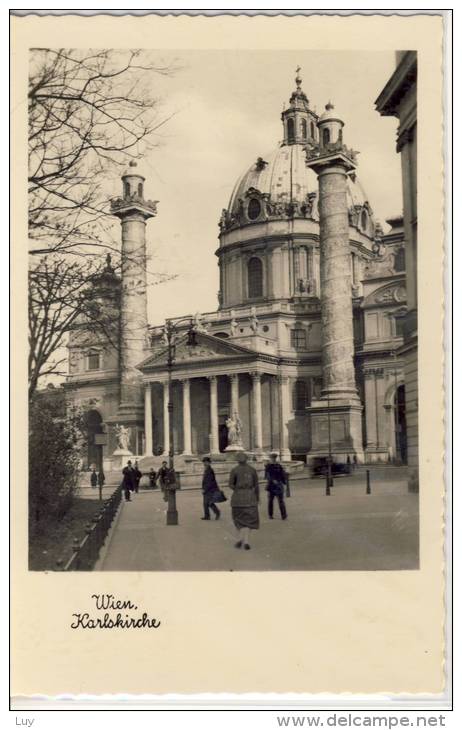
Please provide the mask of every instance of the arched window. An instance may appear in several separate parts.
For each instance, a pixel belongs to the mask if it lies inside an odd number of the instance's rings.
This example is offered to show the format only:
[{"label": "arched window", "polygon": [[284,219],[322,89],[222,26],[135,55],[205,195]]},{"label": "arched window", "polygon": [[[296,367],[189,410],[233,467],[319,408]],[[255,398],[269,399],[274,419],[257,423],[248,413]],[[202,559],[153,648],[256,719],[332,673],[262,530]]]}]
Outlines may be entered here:
[{"label": "arched window", "polygon": [[309,405],[309,391],[307,381],[299,379],[294,382],[292,390],[292,407],[293,411],[304,411]]},{"label": "arched window", "polygon": [[301,122],[301,130],[302,138],[305,139],[306,139],[307,135],[307,121],[304,119],[302,119]]},{"label": "arched window", "polygon": [[259,216],[261,212],[261,206],[260,201],[256,198],[251,198],[248,205],[247,213],[250,220],[256,220]]},{"label": "arched window", "polygon": [[248,263],[248,297],[251,299],[263,297],[263,267],[261,259],[253,256]]},{"label": "arched window", "polygon": [[127,198],[130,196],[130,186],[128,181],[124,181],[123,187],[124,189],[124,197]]},{"label": "arched window", "polygon": [[339,129],[338,138],[338,142],[342,143],[343,141],[343,129],[341,128]]},{"label": "arched window", "polygon": [[143,196],[143,184],[140,182],[138,185],[138,195],[141,199]]},{"label": "arched window", "polygon": [[315,127],[313,122],[311,122],[310,125],[310,130],[311,136],[314,140],[315,136]]},{"label": "arched window", "polygon": [[325,146],[329,144],[330,142],[330,133],[329,129],[325,128],[324,130],[323,128],[323,145]]},{"label": "arched window", "polygon": [[287,127],[288,143],[294,143],[295,139],[295,135],[294,120],[290,118],[287,122]]},{"label": "arched window", "polygon": [[366,231],[368,223],[368,218],[367,214],[365,210],[363,210],[361,214],[361,228],[365,231]]}]

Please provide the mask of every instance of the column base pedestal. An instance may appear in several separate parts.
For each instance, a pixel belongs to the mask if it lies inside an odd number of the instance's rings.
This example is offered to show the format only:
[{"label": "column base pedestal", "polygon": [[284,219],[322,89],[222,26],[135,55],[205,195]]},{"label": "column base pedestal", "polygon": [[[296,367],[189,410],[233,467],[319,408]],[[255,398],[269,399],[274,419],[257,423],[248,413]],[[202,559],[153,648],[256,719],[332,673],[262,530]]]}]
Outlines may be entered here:
[{"label": "column base pedestal", "polygon": [[349,460],[359,464],[364,462],[364,454],[362,436],[362,408],[359,399],[325,400],[313,401],[309,410],[311,421],[312,445],[308,458],[329,456],[329,440],[330,442],[330,453],[335,463],[345,463]]}]

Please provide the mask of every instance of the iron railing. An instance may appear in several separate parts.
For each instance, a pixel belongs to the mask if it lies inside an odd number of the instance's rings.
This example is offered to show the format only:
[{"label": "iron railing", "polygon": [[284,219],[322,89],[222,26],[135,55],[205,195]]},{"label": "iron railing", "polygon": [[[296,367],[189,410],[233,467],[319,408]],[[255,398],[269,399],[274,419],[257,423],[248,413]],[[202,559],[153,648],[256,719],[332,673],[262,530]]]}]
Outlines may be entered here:
[{"label": "iron railing", "polygon": [[112,523],[119,507],[122,497],[122,486],[120,485],[114,492],[110,498],[104,501],[103,506],[97,511],[92,519],[86,526],[86,536],[81,540],[75,537],[73,547],[73,554],[65,564],[63,560],[56,561],[56,570],[69,571],[92,571],[98,559],[100,551],[105,541]]}]

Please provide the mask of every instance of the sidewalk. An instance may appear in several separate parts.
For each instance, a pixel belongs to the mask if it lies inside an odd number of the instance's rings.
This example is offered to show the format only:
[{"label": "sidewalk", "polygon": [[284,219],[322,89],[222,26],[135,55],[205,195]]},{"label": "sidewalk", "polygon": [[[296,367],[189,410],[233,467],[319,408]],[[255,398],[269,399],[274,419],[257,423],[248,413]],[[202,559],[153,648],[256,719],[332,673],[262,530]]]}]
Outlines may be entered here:
[{"label": "sidewalk", "polygon": [[133,496],[133,502],[123,503],[106,551],[96,569],[111,571],[182,571],[299,570],[394,570],[418,568],[418,495],[408,494],[405,481],[374,481],[372,495],[366,495],[362,480],[346,478],[336,480],[330,497],[325,496],[324,480],[299,480],[291,486],[292,496],[287,499],[288,521],[281,521],[276,508],[274,521],[267,518],[266,493],[262,491],[260,510],[260,530],[251,532],[251,551],[242,551],[233,547],[236,540],[229,501],[221,506],[222,516],[220,520],[202,521],[202,497],[199,491],[177,492],[178,526],[166,526],[166,505],[159,491],[145,491]]}]

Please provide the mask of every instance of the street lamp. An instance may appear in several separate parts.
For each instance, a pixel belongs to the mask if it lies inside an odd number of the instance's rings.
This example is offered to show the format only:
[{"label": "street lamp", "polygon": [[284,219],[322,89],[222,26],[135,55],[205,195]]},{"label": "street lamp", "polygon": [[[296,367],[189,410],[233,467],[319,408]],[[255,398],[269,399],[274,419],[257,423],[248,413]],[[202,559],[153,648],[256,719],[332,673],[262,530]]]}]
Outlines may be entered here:
[{"label": "street lamp", "polygon": [[191,317],[186,317],[174,322],[167,318],[163,333],[167,346],[168,399],[168,423],[169,445],[167,483],[166,486],[168,501],[166,525],[178,525],[178,513],[176,503],[176,499],[177,481],[174,466],[174,438],[173,415],[173,398],[172,375],[173,366],[175,361],[176,347],[176,340],[179,333],[179,328],[182,323],[188,321],[189,327],[187,334],[187,343],[189,347],[196,346],[196,331],[193,326],[193,322]]},{"label": "street lamp", "polygon": [[331,433],[330,406],[330,396],[327,392],[327,404],[328,426],[328,458],[327,471],[326,492],[326,496],[330,496],[331,493],[330,490],[333,485],[332,470],[332,456]]}]

